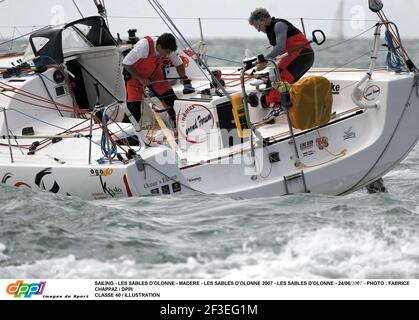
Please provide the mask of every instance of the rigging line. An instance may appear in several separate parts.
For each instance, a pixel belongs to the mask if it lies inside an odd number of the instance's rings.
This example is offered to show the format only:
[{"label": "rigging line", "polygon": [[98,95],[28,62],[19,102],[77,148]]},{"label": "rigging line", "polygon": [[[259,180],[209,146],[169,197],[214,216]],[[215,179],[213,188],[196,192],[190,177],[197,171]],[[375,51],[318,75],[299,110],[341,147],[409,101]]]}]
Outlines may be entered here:
[{"label": "rigging line", "polygon": [[[116,137],[117,137],[116,135],[122,132],[123,133],[127,135],[127,137],[136,137],[133,139],[137,139],[138,141],[138,137],[134,135],[135,136],[130,135],[126,130],[132,129],[131,128],[129,125],[128,128],[122,128],[118,122],[114,122],[116,126],[120,129],[120,131],[114,132],[112,132],[112,135]],[[143,116],[143,110],[141,110],[142,114]],[[131,126],[135,129],[132,125],[131,123]],[[141,129],[141,131],[145,131],[142,129]]]},{"label": "rigging line", "polygon": [[[25,155],[23,151],[22,150],[23,144],[22,147],[20,145],[17,140],[17,138],[18,137],[14,136],[14,141],[15,139],[16,144],[20,151],[22,155]],[[10,136],[13,136],[13,132],[9,129],[9,132],[8,132]]]},{"label": "rigging line", "polygon": [[102,5],[103,9],[103,12],[99,14],[106,19],[106,24],[108,27],[109,29],[109,22],[107,12],[105,1],[106,0],[99,0],[98,2]]},{"label": "rigging line", "polygon": [[18,27],[15,27],[16,32],[20,35],[22,35],[22,33],[20,32]]},{"label": "rigging line", "polygon": [[13,30],[12,41],[10,45],[10,50],[12,50],[14,45],[14,41],[16,28],[14,26]]},{"label": "rigging line", "polygon": [[[28,149],[32,146],[30,145],[20,145],[10,144],[11,147],[23,149]],[[7,143],[0,143],[0,147],[8,147],[9,145],[9,143],[5,144]],[[9,136],[12,137],[12,136],[13,135]]]},{"label": "rigging line", "polygon": [[[340,46],[353,40],[359,37],[373,29],[376,25],[374,25],[368,29],[358,34],[351,38],[345,40],[338,43],[325,48],[317,49],[319,50],[314,50],[315,53],[323,51],[328,50],[335,47]],[[209,55],[207,55],[207,57],[223,61],[234,63],[242,64],[242,62],[239,62],[222,58],[217,57]],[[299,55],[302,56],[312,54],[310,53],[303,53]]]},{"label": "rigging line", "polygon": [[[249,19],[245,18],[225,18],[209,17],[205,18],[195,17],[175,17],[171,19],[174,20],[195,20],[199,19],[204,20],[215,20],[224,21],[239,20],[246,21]],[[150,19],[154,20],[155,19],[159,19],[158,17],[150,16],[109,16],[109,18],[118,19]]]},{"label": "rigging line", "polygon": [[[345,19],[327,18],[305,18],[303,17],[304,20],[313,21],[334,21],[351,22],[355,20],[353,19]],[[356,19],[356,21],[371,22],[376,22],[376,20],[372,19]],[[301,18],[288,18],[291,20],[296,20]]]},{"label": "rigging line", "polygon": [[[172,94],[168,94],[166,95],[156,96],[152,96],[154,97],[160,100],[160,101],[165,98],[171,97],[174,95]],[[204,87],[206,87],[210,85],[210,82],[197,86],[194,86],[195,89],[200,89]],[[165,80],[161,81],[157,81],[151,83],[163,82],[168,80]],[[175,91],[175,95],[179,100],[178,93],[180,92],[176,93]],[[54,110],[55,109],[49,108],[50,109]],[[173,89],[173,86],[172,87]]]},{"label": "rigging line", "polygon": [[2,25],[4,26],[0,26],[0,29],[4,29],[19,28],[39,28],[44,26],[38,25],[30,25],[32,26],[26,25],[20,25],[10,26],[6,26]]},{"label": "rigging line", "polygon": [[[232,99],[230,95],[220,83],[212,73],[206,63],[202,60],[200,56],[192,47],[188,42],[180,31],[163,8],[158,1],[159,0],[148,0],[148,1],[151,5],[151,1],[153,1],[155,4],[165,16],[167,19],[182,38],[184,41],[193,52],[196,56],[197,59],[201,66],[200,70],[201,70],[204,75],[208,80],[209,81],[215,83],[217,86],[230,101]],[[204,71],[204,68],[208,72],[208,76]]]},{"label": "rigging line", "polygon": [[72,0],[73,3],[78,11],[82,18],[84,18],[84,17],[75,0]]},{"label": "rigging line", "polygon": [[[19,113],[20,113],[25,116],[33,119],[37,121],[42,122],[46,124],[51,126],[56,127],[67,132],[72,129],[67,129],[56,126],[52,124],[39,119],[26,114],[18,110],[11,108],[9,109]],[[7,95],[3,93],[0,93],[0,94],[5,96],[11,99],[14,99],[21,102],[28,103],[15,97],[10,97]],[[51,108],[35,104],[31,103],[29,103],[31,105],[48,109],[54,110],[55,109]],[[85,121],[75,126],[76,127],[82,124],[87,121],[89,120],[87,118]],[[91,116],[96,116],[89,112],[85,112],[91,114]],[[103,131],[103,127],[100,126],[100,127]],[[99,146],[100,145],[94,142],[96,144]],[[122,147],[120,148],[123,150],[124,150]]]},{"label": "rigging line", "polygon": [[[51,103],[47,98],[38,95],[28,91],[16,87],[0,81],[0,88],[6,89],[6,91],[12,91],[18,94],[25,96],[34,100],[37,100],[42,102]],[[61,106],[70,110],[73,110],[74,106],[68,106],[64,104],[56,102],[57,105]],[[56,69],[61,70],[63,70],[59,67],[56,67]],[[68,86],[71,90],[71,86],[67,83]],[[45,76],[45,78],[50,80],[51,81],[48,77]],[[10,90],[10,88],[12,89],[14,90]],[[26,102],[29,103],[30,105],[30,102]],[[87,113],[89,112],[84,112]]]},{"label": "rigging line", "polygon": [[154,5],[148,0],[149,3],[153,8],[159,16],[160,18],[166,25],[179,42],[181,43],[184,48],[187,48],[186,44],[182,43],[182,41],[176,34],[172,28],[166,20]]},{"label": "rigging line", "polygon": [[[8,95],[3,92],[0,92],[0,95],[4,96],[12,100],[15,100],[23,103],[28,104],[31,106],[39,107],[40,108],[52,110],[56,111],[56,109],[54,108],[45,106],[23,100],[20,99],[15,97],[11,96]],[[49,100],[48,102],[50,103]]]},{"label": "rigging line", "polygon": [[[400,49],[407,59],[409,58],[407,53],[404,47],[400,38],[400,34],[399,33],[396,25],[390,21],[388,19],[384,12],[385,11],[380,10],[382,11],[377,13],[377,14],[385,25],[386,29],[392,34],[395,41],[398,45],[399,45]],[[393,29],[393,25],[395,26],[396,30]]]},{"label": "rigging line", "polygon": [[[39,96],[18,88],[8,85],[5,83],[0,82],[0,89],[9,87],[12,88],[15,93],[23,96],[33,100],[39,101],[43,103],[51,104],[55,104],[67,110],[62,110],[68,112],[73,112],[75,108],[57,102],[53,103],[48,99],[44,97]],[[10,99],[13,99],[23,103],[29,104],[29,105],[45,109],[56,110],[56,109],[44,105],[40,105],[33,102],[22,100],[16,97],[12,97],[8,95],[1,91],[0,94]],[[210,83],[205,83],[199,86],[195,86],[195,90],[200,88],[205,87]],[[91,112],[86,110],[81,110],[77,112],[84,114],[91,114]],[[170,95],[166,95],[158,97],[160,99],[173,96],[171,94]],[[3,83],[4,87],[2,85]]]},{"label": "rigging line", "polygon": [[24,116],[30,118],[30,119],[38,121],[55,128],[66,131],[69,129],[64,128],[48,122],[32,116],[16,109],[14,108],[10,108],[7,110],[13,111],[19,113]]},{"label": "rigging line", "polygon": [[32,116],[25,113],[21,111],[14,108],[8,108],[8,110],[16,112],[31,119],[35,120],[50,126],[54,127],[58,129],[63,130],[66,132],[69,130],[67,129],[54,124],[48,122]]},{"label": "rigging line", "polygon": [[[63,135],[67,133],[69,134],[74,133],[72,134],[78,133],[83,131],[77,130],[72,130],[75,128],[82,125],[86,122],[90,120],[91,119],[86,119],[86,120],[69,128],[66,130],[57,134],[58,135]],[[41,145],[45,145],[50,139],[45,139],[40,142]],[[49,145],[49,144],[50,143],[46,144]]]},{"label": "rigging line", "polygon": [[[405,66],[411,71],[413,70],[417,71],[417,68],[411,60],[402,42],[397,25],[393,22],[389,21],[383,10],[377,12],[377,14],[381,20],[383,26],[384,25],[387,31],[386,38],[389,33],[396,46],[396,49],[398,54],[404,61]],[[389,56],[391,55],[390,42],[389,43]]]},{"label": "rigging line", "polygon": [[[224,21],[248,21],[248,18],[228,17],[224,18],[220,17],[174,17],[173,20],[195,20],[199,19],[203,20]],[[158,17],[148,16],[120,16],[114,15],[116,16],[109,16],[109,18],[116,19],[159,19]],[[352,19],[344,19],[322,18],[303,18],[304,20],[315,21],[338,21],[349,22],[354,20]],[[358,21],[374,22],[377,20],[367,19],[358,19]],[[301,18],[292,17],[288,17],[287,20],[300,20]]]},{"label": "rigging line", "polygon": [[[65,109],[69,112],[73,112],[74,108],[57,102],[53,102],[44,97],[39,96],[18,88],[15,88],[11,86],[9,86],[15,94],[23,96],[33,100],[38,101],[49,104],[54,104],[59,106]],[[29,101],[25,101],[20,99],[16,97],[7,95],[3,92],[4,93],[0,93],[0,94],[12,99],[31,105],[47,109],[54,110],[54,109],[44,105],[35,104],[35,103]],[[2,86],[0,81],[0,89],[7,89],[7,87]],[[88,113],[90,112],[85,112],[79,111],[82,113]]]},{"label": "rigging line", "polygon": [[106,93],[110,95],[115,101],[116,102],[121,103],[122,101],[114,94],[101,82],[81,63],[77,61],[77,64],[96,82],[104,89]]},{"label": "rigging line", "polygon": [[[317,53],[322,51],[327,50],[334,47],[341,45],[346,42],[348,42],[354,39],[355,38],[360,36],[362,34],[360,34],[356,36],[355,37],[344,41],[326,48],[315,50],[313,48],[314,53]],[[309,52],[306,52],[308,53],[300,53],[300,57],[307,55],[311,55],[313,53]],[[372,29],[369,29],[369,30],[362,32],[365,33]],[[371,52],[370,50],[369,53]],[[335,68],[334,70],[336,70]]]},{"label": "rigging line", "polygon": [[[165,10],[157,0],[151,0],[160,11],[165,17],[167,20],[173,27],[178,33],[189,47],[191,47],[183,36],[179,29],[176,26],[176,25],[168,14]],[[150,0],[149,1],[150,3]]]},{"label": "rigging line", "polygon": [[[86,122],[91,120],[89,119],[87,119],[82,122],[71,127],[62,132],[61,132],[56,135],[63,135],[67,133],[69,134],[73,133],[73,134],[82,132],[88,130],[86,129],[90,127],[88,127],[76,130],[72,130],[84,124]],[[52,139],[45,139],[41,141],[40,144],[43,145]],[[101,128],[100,125],[99,128]],[[85,129],[87,130],[82,130]],[[92,129],[95,130],[97,129]]]},{"label": "rigging line", "polygon": [[[45,124],[56,128],[64,131],[64,133],[72,133],[72,131],[67,131],[70,130],[53,124],[42,120],[38,118],[34,117],[31,116],[25,113],[13,108],[9,108],[8,110],[17,112],[18,113],[22,114],[22,115],[27,117]],[[92,140],[92,144],[93,143],[100,147],[100,144]],[[89,139],[89,137],[82,135],[81,138]]]},{"label": "rigging line", "polygon": [[[176,38],[182,46],[186,49],[188,48],[188,44],[187,43],[183,43],[182,39],[179,38],[176,33],[168,23],[162,15],[154,5],[149,1],[150,4],[159,16],[160,18],[166,25],[171,32]],[[210,81],[208,78],[207,76],[208,81]],[[206,76],[205,73],[204,75]]]},{"label": "rigging line", "polygon": [[[55,104],[56,106],[60,106],[65,109],[68,109],[67,112],[73,112],[73,108],[68,107],[57,102],[53,102],[45,98],[46,99],[41,99],[28,95],[24,93],[20,93],[19,91],[15,91],[16,94],[21,95],[27,98],[44,103],[51,104]],[[0,93],[0,94],[5,96],[12,100],[16,100],[30,105],[46,109],[54,110],[54,108],[43,105],[40,105],[33,102],[29,101],[22,100],[16,97],[7,95],[3,93]],[[0,85],[0,89],[2,88]],[[67,110],[62,110],[65,111]]]},{"label": "rigging line", "polygon": [[355,58],[350,60],[343,64],[335,68],[330,70],[327,72],[321,75],[324,76],[337,70],[340,68],[345,66],[365,56],[371,53],[370,51],[367,52]]},{"label": "rigging line", "polygon": [[8,43],[13,42],[20,39],[33,34],[34,33],[35,33],[39,31],[41,31],[49,27],[50,26],[45,26],[41,28],[34,31],[32,31],[16,38],[13,37],[13,38],[1,43],[0,42],[0,46],[1,46]]},{"label": "rigging line", "polygon": [[63,117],[63,114],[56,103],[51,94],[43,78],[43,75],[41,74],[39,74],[39,77],[50,99],[50,100],[54,105],[59,114]]},{"label": "rigging line", "polygon": [[[188,48],[192,48],[186,40],[182,37],[185,41],[187,43],[183,43],[182,41],[183,40],[179,38],[176,33],[169,24],[166,20],[167,19],[167,20],[171,22],[172,26],[173,25],[175,24],[170,20],[170,16],[168,19],[166,15],[166,19],[163,16],[161,15],[165,13],[161,13],[159,12],[156,4],[151,3],[151,0],[148,0],[148,1],[153,8],[169,29],[174,35],[176,38],[182,45],[185,49]],[[213,82],[211,80],[205,72],[200,68],[199,69],[201,70],[205,77],[208,81],[209,83]],[[198,54],[193,50],[195,54],[198,58],[200,61]],[[178,33],[181,34],[179,30],[175,27]]]},{"label": "rigging line", "polygon": [[57,83],[52,79],[42,73],[40,75],[45,79],[49,81],[51,84],[56,85]]},{"label": "rigging line", "polygon": [[[191,48],[192,48],[184,38],[181,33],[178,29],[173,21],[164,9],[158,2],[153,0],[152,2],[154,2],[154,6],[149,0],[148,1],[152,6],[161,18],[164,20],[161,15],[162,13],[166,19],[173,27],[178,33],[182,38],[182,39],[186,45],[182,45],[186,48],[190,47]],[[171,30],[173,29],[168,26],[171,31],[175,34],[177,34]],[[182,41],[176,36],[178,40],[182,43]],[[164,21],[166,24],[167,25],[166,21]],[[159,9],[160,11],[160,12],[158,11]]]},{"label": "rigging line", "polygon": [[207,56],[208,58],[212,58],[217,60],[229,62],[234,63],[241,65],[244,62],[240,62],[227,59],[214,56],[208,55]]},{"label": "rigging line", "polygon": [[355,36],[345,40],[338,43],[325,48],[320,48],[322,49],[315,50],[315,52],[319,52],[331,49],[332,48],[342,45],[351,41],[355,39],[368,32],[377,26],[377,24],[375,24],[375,25],[364,31],[356,35]]}]

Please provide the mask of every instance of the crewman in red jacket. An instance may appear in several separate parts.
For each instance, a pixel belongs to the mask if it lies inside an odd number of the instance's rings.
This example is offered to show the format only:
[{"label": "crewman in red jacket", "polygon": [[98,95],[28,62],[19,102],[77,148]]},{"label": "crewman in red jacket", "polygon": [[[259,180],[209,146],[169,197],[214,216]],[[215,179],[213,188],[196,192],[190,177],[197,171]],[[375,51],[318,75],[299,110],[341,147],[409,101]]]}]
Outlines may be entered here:
[{"label": "crewman in red jacket", "polygon": [[[258,32],[265,32],[273,49],[263,57],[267,59],[273,59],[286,52],[293,51],[289,56],[279,61],[278,66],[281,73],[281,79],[291,84],[299,80],[312,66],[314,62],[314,52],[307,38],[303,33],[287,20],[271,17],[268,11],[263,8],[258,8],[251,13],[249,20],[250,25],[254,26]],[[266,63],[262,63],[257,66],[258,71],[266,68]]]},{"label": "crewman in red jacket", "polygon": [[184,81],[188,80],[185,74],[185,68],[182,60],[179,56],[175,37],[172,34],[166,33],[158,37],[153,37],[147,36],[139,41],[128,55],[123,59],[123,67],[131,74],[131,78],[127,83],[127,106],[137,121],[141,119],[141,101],[143,100],[145,87],[148,87],[163,103],[166,107],[170,117],[174,124],[176,123],[176,115],[174,109],[174,103],[177,98],[170,83],[165,78],[162,67],[164,60],[170,59],[170,60],[176,68],[180,78]]},{"label": "crewman in red jacket", "polygon": [[[272,60],[288,51],[290,55],[280,60],[278,64],[278,68],[280,72],[281,80],[292,84],[299,80],[312,66],[314,62],[314,52],[307,38],[303,33],[287,20],[271,17],[268,11],[263,8],[258,8],[251,13],[249,20],[249,24],[256,28],[257,32],[263,32],[267,35],[269,42],[273,48],[267,55],[258,55],[259,64],[256,66],[258,71],[262,70],[267,67],[266,59]],[[271,87],[270,93],[262,98],[262,106],[270,109],[264,118],[265,122],[271,120],[275,117],[280,114],[280,96],[277,90]]]}]

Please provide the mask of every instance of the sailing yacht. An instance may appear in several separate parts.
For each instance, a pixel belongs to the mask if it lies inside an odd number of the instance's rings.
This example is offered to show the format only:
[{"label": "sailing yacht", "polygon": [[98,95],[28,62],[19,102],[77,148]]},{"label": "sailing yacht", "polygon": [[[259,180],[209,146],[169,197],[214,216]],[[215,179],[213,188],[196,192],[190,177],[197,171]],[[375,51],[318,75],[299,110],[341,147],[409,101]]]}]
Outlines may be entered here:
[{"label": "sailing yacht", "polygon": [[[370,69],[313,69],[298,83],[289,88],[280,79],[274,62],[266,73],[252,73],[257,58],[244,60],[242,66],[211,69],[200,54],[189,48],[180,52],[195,91],[184,92],[174,67],[169,64],[164,67],[178,97],[174,107],[177,115],[176,124],[165,116],[164,107],[150,92],[144,101],[142,120],[137,123],[126,106],[126,92],[121,63],[124,50],[111,34],[104,17],[99,15],[36,31],[30,36],[28,48],[20,64],[3,69],[0,87],[0,181],[11,186],[41,190],[88,199],[159,195],[202,194],[220,194],[240,198],[267,197],[300,193],[317,193],[335,195],[347,194],[374,182],[398,165],[416,145],[419,135],[417,120],[419,116],[419,74],[406,52],[399,53],[406,59],[402,70],[376,69],[376,58],[380,45],[380,31],[394,26],[384,19],[372,31],[372,56]],[[266,120],[268,110],[263,104],[265,93],[272,88],[291,98],[291,105],[283,105],[280,112],[272,119]],[[313,41],[319,45],[323,42],[321,33],[313,33]],[[401,38],[393,32],[393,38],[400,50]]]}]

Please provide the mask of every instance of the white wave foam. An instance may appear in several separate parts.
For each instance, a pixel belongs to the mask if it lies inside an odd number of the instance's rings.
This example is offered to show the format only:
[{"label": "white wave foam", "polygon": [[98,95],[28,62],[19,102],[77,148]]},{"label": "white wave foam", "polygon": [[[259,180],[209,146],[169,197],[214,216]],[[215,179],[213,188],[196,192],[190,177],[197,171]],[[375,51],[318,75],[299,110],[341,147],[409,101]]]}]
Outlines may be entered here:
[{"label": "white wave foam", "polygon": [[235,270],[230,270],[227,277],[257,278],[376,278],[417,278],[419,274],[419,238],[411,239],[397,237],[390,228],[383,232],[387,233],[377,238],[372,233],[359,231],[355,235],[353,231],[333,228],[325,228],[297,237],[290,241],[278,255],[271,252],[263,252],[254,254],[253,259],[257,261],[254,265],[249,263],[243,264]]},{"label": "white wave foam", "polygon": [[155,278],[185,278],[264,279],[292,278],[297,279],[336,278],[352,278],[356,279],[371,278],[417,278],[419,274],[419,237],[412,238],[407,235],[399,235],[396,228],[382,227],[382,234],[378,235],[368,231],[356,231],[327,227],[295,237],[276,253],[275,250],[256,251],[255,249],[244,248],[242,253],[233,254],[223,260],[219,259],[208,261],[190,258],[187,263],[174,265],[170,264],[157,266],[151,272]]},{"label": "white wave foam", "polygon": [[101,261],[94,259],[77,259],[72,255],[62,258],[38,261],[33,264],[4,267],[0,268],[0,274],[4,277],[14,278],[18,277],[35,278],[139,278],[170,279],[179,278],[202,279],[302,279],[337,278],[353,278],[357,279],[372,278],[419,278],[419,238],[409,238],[399,235],[391,228],[383,228],[383,234],[378,237],[369,231],[354,231],[328,227],[294,237],[277,253],[273,250],[258,251],[254,248],[246,248],[242,252],[233,254],[224,259],[190,258],[185,262],[180,263],[148,264],[141,264],[129,259],[122,258],[106,261]]},{"label": "white wave foam", "polygon": [[6,246],[2,243],[0,243],[0,262],[9,259],[9,257],[3,253],[6,249]]},{"label": "white wave foam", "polygon": [[66,257],[37,261],[32,264],[26,264],[18,266],[9,266],[0,268],[0,273],[3,277],[10,278],[22,277],[31,278],[115,278],[123,276],[128,277],[135,276],[135,262],[128,260],[118,260],[106,262],[102,262],[94,259],[85,259],[77,260],[73,254]]}]

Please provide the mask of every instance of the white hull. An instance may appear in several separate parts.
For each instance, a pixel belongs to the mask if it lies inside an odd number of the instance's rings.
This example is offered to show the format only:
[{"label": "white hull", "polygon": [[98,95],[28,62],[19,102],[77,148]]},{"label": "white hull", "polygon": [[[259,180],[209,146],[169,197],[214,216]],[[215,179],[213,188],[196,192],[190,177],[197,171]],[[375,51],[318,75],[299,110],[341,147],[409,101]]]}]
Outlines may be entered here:
[{"label": "white hull", "polygon": [[[401,162],[416,143],[419,135],[419,98],[414,94],[410,100],[410,106],[405,108],[413,81],[413,75],[398,75],[379,72],[374,82],[384,92],[380,97],[380,108],[363,111],[350,104],[349,97],[342,93],[340,97],[335,98],[337,118],[325,127],[296,134],[296,140],[303,165],[300,169],[295,166],[295,159],[287,130],[282,131],[284,126],[279,119],[277,124],[264,128],[266,132],[271,130],[285,135],[263,148],[256,148],[256,169],[252,163],[248,143],[237,147],[235,151],[221,150],[216,157],[210,155],[199,165],[193,157],[180,164],[172,150],[165,146],[149,148],[137,152],[146,163],[142,172],[138,170],[135,159],[126,164],[118,162],[88,165],[88,139],[79,138],[65,139],[30,156],[24,154],[16,147],[11,148],[15,162],[11,163],[7,140],[0,141],[4,145],[0,150],[0,178],[9,185],[49,191],[89,199],[112,197],[143,196],[154,194],[180,194],[201,192],[207,194],[222,194],[235,197],[268,197],[303,192],[337,195],[354,191],[381,177]],[[347,83],[360,77],[361,73],[353,72],[346,74],[333,73],[328,76],[332,82]],[[48,120],[61,128],[82,120],[61,118],[57,114]],[[327,149],[320,150],[316,143],[318,137],[327,137],[328,143]],[[279,151],[280,162],[270,163],[267,154]],[[284,177],[299,174],[302,170],[304,174],[306,188],[302,176],[285,183]],[[92,159],[100,158],[100,148],[93,143]],[[172,164],[163,164],[164,152],[171,155]],[[48,132],[48,126],[40,123],[35,132]],[[349,103],[349,114],[344,114],[345,104]],[[99,141],[100,136],[96,135],[93,140]],[[339,153],[345,150],[344,155]],[[262,134],[267,134],[261,129]]]},{"label": "white hull", "polygon": [[[196,94],[182,96],[180,84],[173,85],[180,99],[174,103],[178,118],[176,140],[160,120],[160,129],[140,129],[138,124],[121,123],[126,111],[124,82],[121,76],[121,61],[119,48],[111,46],[104,46],[65,51],[63,63],[74,77],[77,91],[72,94],[66,81],[55,81],[56,67],[49,68],[41,74],[30,72],[0,81],[0,165],[0,182],[17,187],[23,187],[89,199],[175,194],[220,194],[235,197],[266,197],[305,192],[335,195],[345,194],[363,187],[383,176],[401,162],[416,144],[419,136],[419,97],[416,76],[412,73],[374,72],[371,80],[359,83],[367,71],[353,70],[312,70],[310,75],[323,75],[330,81],[335,94],[332,111],[334,115],[329,123],[321,127],[303,131],[295,130],[295,147],[285,114],[277,117],[274,124],[260,123],[268,111],[260,107],[248,109],[250,121],[257,124],[254,134],[254,157],[250,140],[226,141],[222,130],[238,124],[231,111],[232,104],[227,97],[207,96]],[[90,125],[91,112],[96,100],[94,84],[100,82],[98,103],[105,106],[104,112],[112,119],[107,125],[112,140],[121,142],[114,150],[119,154],[110,160],[102,153],[109,145],[101,140],[104,130],[98,123]],[[192,57],[187,71],[195,87],[210,86],[202,75]],[[139,145],[128,145],[124,139],[133,136],[140,141]],[[241,92],[240,84],[228,89],[230,94]],[[354,88],[359,88],[361,95],[358,102],[353,97]],[[234,75],[238,68],[226,68],[222,73]],[[76,101],[80,104],[80,95],[85,104],[81,110],[74,107]],[[127,152],[130,147],[135,152],[130,156]],[[255,89],[247,83],[247,91]]]}]

